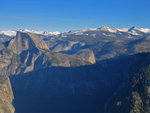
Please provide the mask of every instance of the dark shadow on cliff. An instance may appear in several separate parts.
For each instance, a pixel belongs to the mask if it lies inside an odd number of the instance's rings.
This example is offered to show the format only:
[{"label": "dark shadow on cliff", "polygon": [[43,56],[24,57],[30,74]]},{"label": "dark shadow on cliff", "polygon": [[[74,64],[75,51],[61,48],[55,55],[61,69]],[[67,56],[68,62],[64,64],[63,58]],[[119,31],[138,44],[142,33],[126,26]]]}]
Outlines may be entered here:
[{"label": "dark shadow on cliff", "polygon": [[125,56],[121,58],[113,59],[102,61],[90,66],[72,67],[56,67],[46,68],[31,72],[25,74],[10,76],[10,78],[15,98],[14,99],[14,103],[17,113],[104,113],[104,106],[107,101],[118,88],[126,77],[130,66],[134,60],[134,56]]}]

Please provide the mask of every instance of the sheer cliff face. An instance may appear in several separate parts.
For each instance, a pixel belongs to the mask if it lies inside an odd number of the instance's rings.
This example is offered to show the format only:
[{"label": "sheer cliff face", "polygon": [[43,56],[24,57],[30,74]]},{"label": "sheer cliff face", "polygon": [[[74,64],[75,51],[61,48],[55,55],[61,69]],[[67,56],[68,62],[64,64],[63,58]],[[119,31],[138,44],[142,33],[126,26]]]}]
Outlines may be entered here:
[{"label": "sheer cliff face", "polygon": [[23,51],[26,50],[31,50],[35,48],[42,49],[44,49],[49,50],[49,49],[42,39],[34,34],[31,33],[17,32],[17,34],[15,38],[11,40],[10,45],[9,43],[8,49],[11,49],[14,53],[19,54]]},{"label": "sheer cliff face", "polygon": [[74,66],[87,65],[91,64],[90,61],[85,60],[80,57],[81,56],[68,55],[60,53],[55,53],[50,51],[46,44],[41,38],[34,34],[30,33],[21,32],[17,32],[17,34],[15,38],[11,40],[9,45],[8,46],[8,50],[11,51],[20,57],[20,64],[14,69],[13,68],[14,67],[14,63],[12,66],[12,62],[8,67],[10,71],[13,69],[14,71],[12,74],[18,73],[24,73],[29,72],[33,70],[36,70],[42,68],[54,66],[60,66],[67,67]]},{"label": "sheer cliff face", "polygon": [[0,75],[0,113],[14,113],[15,110],[12,104],[14,98],[10,83],[10,82],[7,76],[4,76]]},{"label": "sheer cliff face", "polygon": [[[14,113],[15,110],[12,104],[13,102],[14,96],[13,94],[11,85],[9,79],[8,75],[10,75],[15,70],[17,63],[15,64],[17,56],[16,56],[10,51],[6,49],[5,50],[4,49],[0,55],[0,113]],[[14,67],[13,65],[11,69],[12,70],[8,69],[10,64],[14,64]]]},{"label": "sheer cliff face", "polygon": [[[85,51],[83,52],[87,54],[86,55],[82,54],[81,53],[82,57],[78,55],[70,55],[59,53],[51,52],[44,41],[41,38],[34,34],[26,32],[17,32],[17,34],[15,38],[11,40],[9,44],[7,49],[2,50],[2,52],[0,55],[0,61],[2,61],[1,66],[0,64],[0,69],[2,69],[4,74],[11,75],[23,73],[25,73],[35,70],[33,71],[43,68],[56,66],[69,67],[73,66],[74,67],[84,65],[90,65],[94,63],[95,61],[94,56],[92,53],[92,52]],[[5,66],[5,70],[4,68]]]},{"label": "sheer cliff face", "polygon": [[34,70],[34,71],[39,69],[46,68],[46,67],[49,68],[53,66],[59,66],[68,67],[73,66],[88,65],[92,64],[87,61],[85,61],[81,58],[79,56],[60,54],[62,53],[55,53],[51,52],[43,40],[37,36],[31,33],[17,32],[17,34],[15,38],[11,40],[8,46],[8,48],[3,49],[0,53],[0,74],[1,72],[0,79],[0,113],[14,113],[14,108],[12,104],[13,98],[14,98],[13,95],[10,83],[8,76],[11,75],[25,73],[29,72]]}]

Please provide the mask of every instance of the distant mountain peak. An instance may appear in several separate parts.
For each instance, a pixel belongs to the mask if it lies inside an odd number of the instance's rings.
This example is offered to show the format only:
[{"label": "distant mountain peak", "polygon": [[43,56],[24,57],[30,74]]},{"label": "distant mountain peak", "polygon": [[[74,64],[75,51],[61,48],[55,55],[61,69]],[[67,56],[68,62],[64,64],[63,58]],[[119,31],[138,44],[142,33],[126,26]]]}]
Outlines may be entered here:
[{"label": "distant mountain peak", "polygon": [[112,33],[116,33],[117,31],[117,29],[115,28],[111,28],[107,26],[103,25],[105,26],[103,26],[99,29],[102,31],[107,31]]},{"label": "distant mountain peak", "polygon": [[23,32],[31,31],[27,29],[24,29],[19,31],[25,31]]},{"label": "distant mountain peak", "polygon": [[56,32],[44,31],[35,30],[23,29],[24,30],[20,30],[18,31],[25,32],[29,32],[41,35],[59,35],[61,33],[57,31]]},{"label": "distant mountain peak", "polygon": [[108,26],[104,25],[99,29],[104,30],[106,30],[110,29]]},{"label": "distant mountain peak", "polygon": [[[19,30],[21,32],[26,32],[24,33],[28,32],[36,34],[40,36],[57,36],[61,34],[68,34],[66,33],[70,34],[83,35],[85,35],[86,33],[84,34],[84,32],[93,31],[99,31],[97,32],[106,31],[112,33],[126,32],[127,33],[135,35],[139,35],[143,33],[150,33],[150,29],[148,28],[138,28],[134,26],[130,28],[111,28],[105,25],[100,28],[92,28],[86,29],[76,30],[72,30],[68,32],[56,32],[58,31],[54,32],[47,31],[31,30],[27,29]],[[0,34],[8,36],[13,37],[16,35],[17,31],[13,30],[0,30]]]},{"label": "distant mountain peak", "polygon": [[16,35],[16,31],[14,30],[0,30],[0,34],[1,34],[9,36],[15,36]]}]

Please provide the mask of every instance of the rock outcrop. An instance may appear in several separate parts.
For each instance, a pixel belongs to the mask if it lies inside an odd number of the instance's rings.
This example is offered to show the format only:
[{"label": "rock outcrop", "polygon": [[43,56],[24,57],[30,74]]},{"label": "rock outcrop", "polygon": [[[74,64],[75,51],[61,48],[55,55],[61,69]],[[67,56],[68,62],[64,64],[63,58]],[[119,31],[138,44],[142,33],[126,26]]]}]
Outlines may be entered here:
[{"label": "rock outcrop", "polygon": [[14,53],[19,54],[24,51],[27,50],[31,50],[35,48],[49,50],[49,49],[45,43],[41,38],[36,35],[32,33],[26,33],[18,31],[16,37],[10,41],[10,43],[8,47],[8,49],[12,50]]},{"label": "rock outcrop", "polygon": [[14,113],[15,110],[12,104],[14,98],[10,83],[10,82],[7,76],[0,75],[0,113]]},{"label": "rock outcrop", "polygon": [[84,59],[84,60],[89,62],[93,64],[97,61],[95,59],[94,52],[91,50],[87,49],[83,49],[79,51],[75,54],[78,55]]},{"label": "rock outcrop", "polygon": [[79,56],[69,55],[58,53],[51,52],[45,42],[39,37],[34,34],[26,32],[21,32],[19,31],[14,39],[11,40],[7,48],[4,49],[0,51],[0,74],[1,72],[0,79],[0,113],[14,113],[15,110],[12,103],[14,98],[9,79],[8,75],[12,75],[25,73],[38,70],[39,69],[45,68],[49,68],[53,66],[58,66],[67,67],[74,66],[87,65],[92,64],[86,61],[85,61],[81,58]]},{"label": "rock outcrop", "polygon": [[[34,34],[26,32],[21,32],[19,31],[14,39],[11,40],[9,45],[8,46],[8,50],[11,51],[17,55],[18,55],[20,60],[16,62],[10,64],[8,68],[9,68],[10,71],[12,69],[16,72],[13,72],[13,74],[17,73],[17,74],[29,72],[34,70],[34,71],[39,69],[48,67],[57,66],[67,67],[74,66],[88,65],[91,64],[89,61],[84,60],[79,56],[74,55],[70,55],[59,53],[51,52],[46,44],[41,38]],[[15,63],[17,67],[14,70],[14,65]]]}]

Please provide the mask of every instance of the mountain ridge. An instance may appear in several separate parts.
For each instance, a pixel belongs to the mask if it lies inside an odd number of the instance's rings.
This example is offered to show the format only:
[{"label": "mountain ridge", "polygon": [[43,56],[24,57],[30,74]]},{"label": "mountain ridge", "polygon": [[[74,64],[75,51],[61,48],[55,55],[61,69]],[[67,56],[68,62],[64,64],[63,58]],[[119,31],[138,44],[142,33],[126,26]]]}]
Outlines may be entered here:
[{"label": "mountain ridge", "polygon": [[[80,32],[91,31],[95,31],[100,30],[105,31],[114,32],[114,33],[118,31],[121,32],[127,32],[131,33],[129,32],[133,33],[130,31],[137,30],[144,33],[150,33],[150,29],[148,28],[139,28],[135,27],[127,28],[111,28],[107,26],[103,25],[105,26],[103,26],[100,28],[93,28],[78,30],[70,30],[73,32],[71,33],[76,32]],[[61,32],[55,31],[57,32],[43,31],[34,30],[22,29],[24,30],[20,30],[18,31],[25,32],[29,32],[34,33],[40,35],[59,35],[63,33],[68,33],[66,32]],[[17,30],[0,30],[0,34],[3,34],[9,36],[15,36],[17,32]]]},{"label": "mountain ridge", "polygon": [[[131,68],[137,69],[134,65],[139,64],[142,69],[143,63],[149,63],[149,53],[145,54],[142,52],[150,52],[149,40],[150,34],[140,33],[137,28],[133,28],[129,31],[131,33],[121,32],[120,31],[114,32],[117,29],[111,29],[105,26],[101,29],[94,29],[78,31],[71,31],[67,33],[63,33],[59,35],[51,36],[43,36],[35,34],[30,32],[24,31],[18,31],[16,36],[12,38],[7,37],[4,41],[5,35],[0,35],[2,39],[0,44],[4,44],[0,51],[0,73],[1,71],[0,80],[0,95],[2,95],[7,103],[3,103],[3,98],[0,96],[0,112],[3,111],[9,110],[10,113],[14,113],[14,107],[15,107],[17,111],[21,109],[21,113],[32,112],[31,109],[37,113],[42,113],[44,108],[45,113],[49,113],[49,109],[58,113],[64,111],[64,113],[70,109],[70,113],[74,113],[74,111],[78,111],[82,113],[85,111],[92,113],[95,111],[104,112],[104,105],[108,104],[108,110],[114,110],[118,108],[113,109],[109,108],[109,103],[107,104],[109,98],[111,98],[109,102],[114,98],[114,94],[118,93],[118,89],[120,85],[128,83],[124,80],[130,76],[128,73]],[[64,106],[57,112],[57,105]],[[16,105],[13,107],[12,104],[13,98]],[[141,35],[132,35],[132,32],[140,34]],[[140,96],[134,95],[135,99]],[[45,102],[49,104],[42,104],[43,102]],[[82,110],[78,108],[81,108],[81,102],[82,104]],[[133,80],[139,80],[139,76],[138,78]],[[11,81],[11,87],[10,84],[9,77]],[[134,106],[134,110],[136,110],[136,106]],[[24,111],[25,106],[26,108],[27,111]],[[14,88],[12,93],[11,88]],[[10,97],[9,100],[5,97]],[[137,104],[132,103],[131,105],[135,105]],[[1,102],[2,104],[3,108],[1,108]],[[57,99],[60,98],[61,102]],[[46,106],[50,104],[51,109],[49,106]],[[37,106],[41,106],[37,109]],[[118,105],[121,103],[119,101]],[[63,105],[61,104],[63,101]],[[69,108],[67,107],[69,104]]]}]

